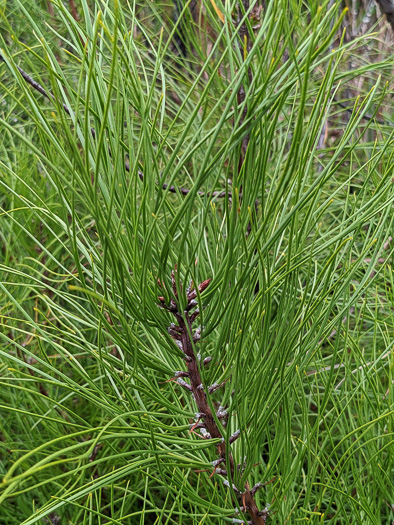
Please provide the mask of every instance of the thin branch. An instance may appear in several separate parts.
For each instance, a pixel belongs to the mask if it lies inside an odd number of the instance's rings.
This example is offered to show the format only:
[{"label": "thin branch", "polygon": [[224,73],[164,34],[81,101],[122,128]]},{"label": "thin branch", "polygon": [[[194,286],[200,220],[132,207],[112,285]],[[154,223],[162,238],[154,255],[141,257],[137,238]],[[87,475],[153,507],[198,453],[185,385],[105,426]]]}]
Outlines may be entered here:
[{"label": "thin branch", "polygon": [[[367,121],[373,121],[381,125],[387,125],[387,122],[385,122],[381,120],[371,116],[367,115],[362,115],[361,118]],[[335,102],[343,109],[347,112],[347,113],[352,114],[354,113],[354,109],[350,108],[350,107],[334,98],[334,102]]]},{"label": "thin branch", "polygon": [[[239,44],[241,55],[245,57],[251,51],[251,41],[249,32],[247,27],[246,18],[241,24],[242,16],[242,11],[240,5],[238,7]],[[246,91],[244,83],[242,83],[237,94],[237,99],[238,107],[241,107],[244,103],[244,108],[238,125],[241,127],[247,115],[248,107],[245,102],[246,96]],[[241,150],[238,167],[238,173],[240,172],[244,163],[249,142],[250,134],[248,133],[242,138]],[[248,13],[250,5],[249,0],[242,0],[244,15]],[[252,71],[250,65],[247,70],[249,85],[252,83]]]},{"label": "thin branch", "polygon": [[[351,374],[355,374],[359,371],[364,369],[370,366],[376,362],[371,361],[357,367],[350,372]],[[344,382],[346,380],[346,376],[335,386],[335,390],[338,390]],[[392,352],[388,351],[379,359],[380,361],[386,358],[387,357],[391,356]],[[333,366],[335,367],[333,368],[341,368],[345,366],[344,364],[338,364]]]},{"label": "thin branch", "polygon": [[79,16],[78,12],[77,7],[74,0],[69,0],[70,10],[73,17],[75,21],[79,22]]}]

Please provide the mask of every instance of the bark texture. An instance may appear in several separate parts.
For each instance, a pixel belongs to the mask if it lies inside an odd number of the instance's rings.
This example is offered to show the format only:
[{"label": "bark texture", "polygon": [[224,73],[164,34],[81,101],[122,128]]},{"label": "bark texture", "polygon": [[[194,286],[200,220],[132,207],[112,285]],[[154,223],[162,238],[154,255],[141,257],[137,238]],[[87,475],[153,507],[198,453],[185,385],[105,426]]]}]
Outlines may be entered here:
[{"label": "bark texture", "polygon": [[394,30],[394,0],[376,0],[381,9],[386,16],[387,20],[390,24],[393,30]]}]

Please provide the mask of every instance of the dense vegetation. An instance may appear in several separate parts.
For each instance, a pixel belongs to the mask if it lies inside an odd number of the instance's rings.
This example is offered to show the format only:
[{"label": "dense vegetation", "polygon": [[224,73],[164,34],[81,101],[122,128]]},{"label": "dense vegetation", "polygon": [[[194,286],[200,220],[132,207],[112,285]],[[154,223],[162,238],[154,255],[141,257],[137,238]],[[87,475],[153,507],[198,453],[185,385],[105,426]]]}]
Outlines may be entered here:
[{"label": "dense vegetation", "polygon": [[394,165],[392,32],[375,2],[322,0],[232,1],[182,1],[14,0],[0,4],[0,200],[1,206],[0,249],[0,524],[199,524],[243,523],[388,524],[394,520],[392,479],[394,299],[393,275]]}]

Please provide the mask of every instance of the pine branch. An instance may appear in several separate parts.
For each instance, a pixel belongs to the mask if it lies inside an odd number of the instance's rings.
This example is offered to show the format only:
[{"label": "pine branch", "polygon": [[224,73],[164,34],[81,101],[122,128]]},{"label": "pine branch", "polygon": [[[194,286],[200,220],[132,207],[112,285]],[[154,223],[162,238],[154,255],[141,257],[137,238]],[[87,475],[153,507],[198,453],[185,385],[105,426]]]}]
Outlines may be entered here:
[{"label": "pine branch", "polygon": [[[221,387],[224,383],[208,386],[203,383],[200,372],[200,355],[195,353],[195,344],[200,338],[201,331],[200,327],[193,331],[192,323],[196,318],[197,309],[194,313],[190,311],[196,308],[197,289],[187,291],[187,306],[182,312],[178,304],[178,293],[176,285],[174,272],[171,273],[174,297],[167,306],[163,297],[159,297],[160,307],[166,309],[176,317],[177,326],[173,322],[167,330],[183,353],[188,371],[175,371],[176,382],[192,393],[198,411],[196,415],[196,423],[192,425],[190,432],[199,429],[204,439],[219,439],[220,441],[217,447],[219,458],[213,462],[214,474],[228,478],[230,473],[232,480],[236,469],[233,455],[226,447],[226,441],[221,428],[217,423],[215,419],[224,420],[229,416],[224,408],[220,405],[215,418],[208,400],[210,395]],[[267,510],[260,511],[254,498],[257,491],[263,484],[257,484],[251,490],[247,482],[243,490],[232,484],[234,491],[239,497],[244,511],[248,513],[251,519],[248,523],[255,525],[265,525],[268,514]],[[229,437],[229,446],[240,437],[242,431],[238,430]],[[197,286],[200,294],[209,286],[211,278]],[[211,359],[207,358],[203,361],[202,366],[210,363]],[[229,479],[224,479],[224,486],[230,486]],[[184,381],[183,377],[188,378],[189,382]]]},{"label": "pine branch", "polygon": [[[51,92],[46,89],[20,67],[16,66],[17,69],[26,83],[42,95],[49,100],[57,101],[55,97]],[[230,200],[232,197],[232,193],[227,191],[220,191],[208,192],[198,191],[198,195],[202,197],[215,198],[223,198],[227,196]],[[169,185],[163,182],[162,187],[163,190],[167,190],[171,193],[178,193],[185,196],[190,193],[191,190],[186,188]],[[73,115],[66,104],[60,103],[64,110],[69,116]],[[130,172],[131,170],[129,162],[125,159],[125,171]],[[144,179],[144,175],[142,171],[138,169],[138,176],[142,182]],[[91,133],[93,138],[96,139],[96,133],[95,129],[91,127]],[[0,54],[0,62],[6,62],[1,53]],[[110,148],[108,148],[110,155],[112,156]],[[159,184],[158,180],[156,184]]]}]

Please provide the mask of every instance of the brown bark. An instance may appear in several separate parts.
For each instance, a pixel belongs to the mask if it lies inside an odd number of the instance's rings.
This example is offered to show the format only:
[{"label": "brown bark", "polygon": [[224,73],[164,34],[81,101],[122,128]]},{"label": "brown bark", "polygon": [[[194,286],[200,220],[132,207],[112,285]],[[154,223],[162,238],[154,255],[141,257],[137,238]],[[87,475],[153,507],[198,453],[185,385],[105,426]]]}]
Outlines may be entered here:
[{"label": "brown bark", "polygon": [[394,0],[376,0],[376,1],[384,14],[386,15],[387,20],[390,24],[393,30],[394,30]]}]

